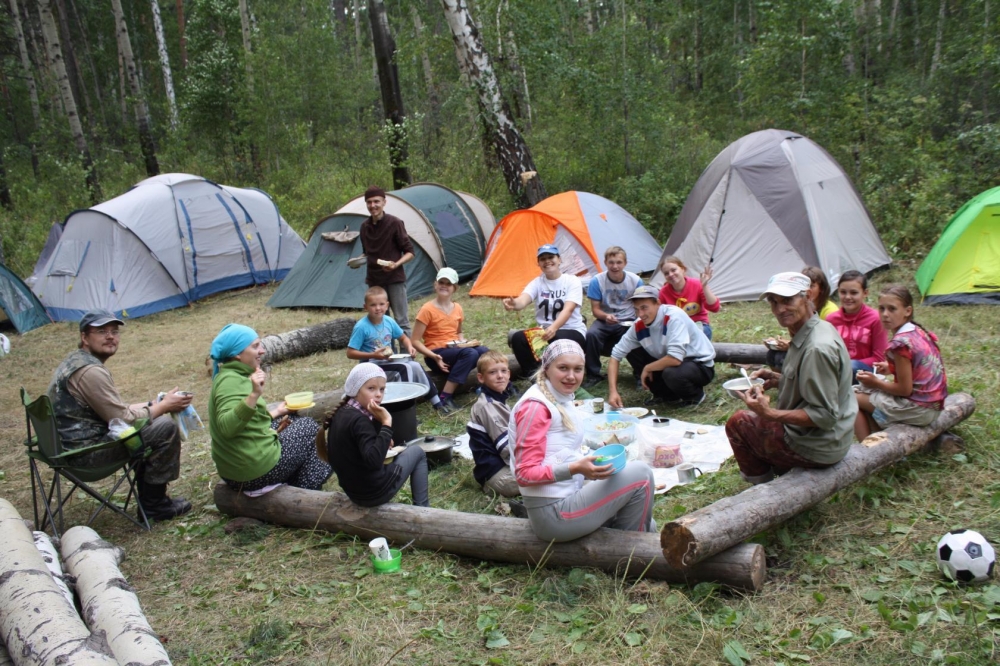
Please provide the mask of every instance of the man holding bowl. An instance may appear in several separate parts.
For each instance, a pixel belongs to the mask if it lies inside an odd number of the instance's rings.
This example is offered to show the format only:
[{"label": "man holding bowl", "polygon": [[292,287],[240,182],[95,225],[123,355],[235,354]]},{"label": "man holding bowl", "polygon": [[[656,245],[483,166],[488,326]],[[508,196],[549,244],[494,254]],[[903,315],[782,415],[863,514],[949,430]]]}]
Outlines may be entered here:
[{"label": "man holding bowl", "polygon": [[[743,478],[753,484],[765,483],[795,467],[824,468],[839,462],[847,452],[853,440],[853,426],[857,410],[857,402],[853,394],[851,361],[842,339],[834,327],[816,316],[814,306],[807,296],[811,282],[806,275],[795,272],[783,272],[771,277],[761,299],[766,298],[777,321],[788,330],[791,340],[781,374],[765,367],[750,376],[763,379],[763,384],[737,393],[748,409],[738,411],[727,421],[726,431]],[[772,407],[765,390],[778,387],[777,407]]]}]

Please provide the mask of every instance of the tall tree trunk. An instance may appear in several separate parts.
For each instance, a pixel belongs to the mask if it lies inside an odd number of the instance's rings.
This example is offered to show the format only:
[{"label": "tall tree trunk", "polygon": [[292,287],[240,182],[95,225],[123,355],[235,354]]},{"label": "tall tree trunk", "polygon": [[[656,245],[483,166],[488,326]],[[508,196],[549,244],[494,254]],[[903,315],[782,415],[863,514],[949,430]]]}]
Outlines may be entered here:
[{"label": "tall tree trunk", "polygon": [[353,0],[353,20],[355,37],[354,44],[354,51],[355,69],[359,69],[361,65],[362,37],[360,19],[361,0]]},{"label": "tall tree trunk", "polygon": [[34,122],[32,134],[29,140],[32,167],[34,176],[38,178],[38,160],[34,134],[41,126],[41,114],[36,82],[33,71],[22,26],[20,12],[17,0],[9,0],[15,36],[18,46],[23,75],[28,88],[29,95]]},{"label": "tall tree trunk", "polygon": [[124,65],[126,76],[134,101],[139,141],[148,177],[159,175],[159,170],[156,149],[151,130],[147,105],[141,89],[138,73],[130,42],[128,30],[120,0],[111,0],[116,27],[116,38]]},{"label": "tall tree trunk", "polygon": [[[0,149],[0,205],[7,210],[12,211],[14,207],[8,185],[7,173],[3,159],[3,151]],[[2,238],[0,239],[0,264],[3,264]]]},{"label": "tall tree trunk", "polygon": [[489,57],[483,47],[479,31],[472,18],[465,0],[441,0],[445,15],[455,43],[458,58],[478,94],[479,107],[484,121],[490,129],[497,158],[509,191],[520,206],[532,205],[528,198],[525,186],[522,182],[522,174],[532,173],[536,184],[537,196],[546,197],[529,149],[512,118]]},{"label": "tall tree trunk", "polygon": [[186,68],[188,59],[187,56],[185,31],[186,25],[185,21],[183,4],[184,0],[176,0],[175,4],[179,38],[179,43],[181,64],[182,68]]},{"label": "tall tree trunk", "polygon": [[[629,135],[629,95],[627,49],[627,13],[625,3],[622,1],[622,31],[621,54],[622,72],[621,81],[623,148],[623,165],[626,176],[631,174]],[[696,57],[696,69],[697,67],[697,55]]]},{"label": "tall tree trunk", "polygon": [[[103,102],[101,79],[98,74],[92,55],[93,52],[90,46],[85,27],[76,8],[74,0],[67,0],[66,5],[67,10],[76,26],[83,45],[83,54],[85,59],[93,81],[93,90],[97,101],[97,105],[100,111],[100,116],[106,127],[108,124],[108,120],[105,106]],[[95,117],[91,123],[91,127],[99,120]]]},{"label": "tall tree trunk", "polygon": [[405,112],[399,82],[398,70],[395,59],[396,46],[390,31],[385,6],[382,0],[368,0],[368,8],[373,40],[373,44],[384,113],[387,123],[391,125],[388,140],[390,162],[393,174],[394,189],[401,189],[412,182],[407,166],[408,156],[408,142],[405,124]]},{"label": "tall tree trunk", "polygon": [[939,69],[941,62],[941,58],[943,38],[946,14],[946,6],[947,0],[940,0],[937,26],[934,49],[928,78],[933,79],[935,72]]},{"label": "tall tree trunk", "polygon": [[154,28],[158,49],[158,53],[164,80],[165,93],[167,97],[171,129],[176,130],[179,124],[177,105],[172,76],[172,72],[168,54],[158,0],[150,0]]},{"label": "tall tree trunk", "polygon": [[254,81],[251,58],[252,53],[251,36],[251,27],[247,0],[239,0],[239,10],[241,21],[241,32],[245,58],[244,62],[247,79],[247,88],[248,96],[252,98],[254,90]]},{"label": "tall tree trunk", "polygon": [[920,25],[918,9],[919,9],[919,0],[913,0],[912,4],[913,16],[912,24],[913,38],[913,58],[914,68],[921,77],[923,77],[923,64],[922,44],[920,36]]},{"label": "tall tree trunk", "polygon": [[890,14],[889,24],[887,38],[887,55],[893,51],[897,45],[896,24],[899,8],[900,0],[893,0],[892,8]]},{"label": "tall tree trunk", "polygon": [[59,32],[69,80],[75,99],[83,103],[83,118],[87,121],[89,129],[93,135],[92,112],[89,96],[83,83],[82,75],[71,37],[65,0],[55,0],[57,12]]},{"label": "tall tree trunk", "polygon": [[76,149],[80,156],[85,174],[86,184],[90,193],[92,202],[96,205],[102,199],[97,172],[90,153],[88,143],[81,124],[62,54],[58,30],[50,5],[50,0],[38,0],[40,22],[49,62],[52,64],[60,94]]}]

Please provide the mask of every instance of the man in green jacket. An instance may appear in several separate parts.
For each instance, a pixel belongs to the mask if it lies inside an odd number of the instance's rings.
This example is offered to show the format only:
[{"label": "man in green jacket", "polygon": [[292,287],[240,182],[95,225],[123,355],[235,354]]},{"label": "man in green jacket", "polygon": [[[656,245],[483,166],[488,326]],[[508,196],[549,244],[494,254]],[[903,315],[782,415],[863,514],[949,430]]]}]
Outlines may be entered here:
[{"label": "man in green jacket", "polygon": [[[834,327],[816,316],[815,307],[806,294],[812,282],[802,273],[786,272],[773,275],[761,299],[766,298],[776,319],[790,332],[791,340],[781,373],[765,368],[752,374],[765,380],[764,385],[740,393],[748,409],[736,412],[727,422],[726,431],[743,478],[753,484],[764,483],[794,467],[819,468],[831,466],[843,458],[853,441],[853,426],[857,411],[857,402],[853,394],[851,361],[843,341]],[[779,389],[777,407],[772,407],[765,390],[775,387]]]},{"label": "man in green jacket", "polygon": [[[110,439],[108,424],[116,418],[130,425],[144,419],[150,422],[140,430],[140,437],[149,452],[137,469],[138,498],[148,519],[155,521],[167,520],[184,514],[191,510],[191,504],[182,498],[171,498],[166,494],[167,484],[179,477],[181,443],[178,427],[169,414],[181,412],[192,402],[191,393],[179,393],[176,387],[159,401],[150,400],[130,405],[124,403],[105,364],[118,350],[122,320],[106,310],[94,310],[85,314],[79,323],[80,337],[79,348],[67,356],[54,372],[48,391],[63,446],[70,449],[88,446]],[[83,466],[100,466],[127,459],[133,454],[124,444],[72,457],[71,464]]]}]

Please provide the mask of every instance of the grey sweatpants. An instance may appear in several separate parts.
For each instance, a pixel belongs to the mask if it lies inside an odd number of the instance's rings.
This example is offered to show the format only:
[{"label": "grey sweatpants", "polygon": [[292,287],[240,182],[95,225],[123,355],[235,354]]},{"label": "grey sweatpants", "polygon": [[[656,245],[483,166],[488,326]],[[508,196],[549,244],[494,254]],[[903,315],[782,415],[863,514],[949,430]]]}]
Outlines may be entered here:
[{"label": "grey sweatpants", "polygon": [[533,532],[542,540],[560,542],[573,540],[591,533],[601,527],[634,531],[655,531],[652,515],[655,484],[652,470],[642,461],[629,461],[621,471],[605,479],[585,483],[581,489],[571,496],[554,501],[548,498],[524,496],[524,501]]},{"label": "grey sweatpants", "polygon": [[407,336],[411,336],[411,329],[408,316],[408,303],[405,282],[401,282],[384,285],[387,294],[390,307],[393,318]]}]

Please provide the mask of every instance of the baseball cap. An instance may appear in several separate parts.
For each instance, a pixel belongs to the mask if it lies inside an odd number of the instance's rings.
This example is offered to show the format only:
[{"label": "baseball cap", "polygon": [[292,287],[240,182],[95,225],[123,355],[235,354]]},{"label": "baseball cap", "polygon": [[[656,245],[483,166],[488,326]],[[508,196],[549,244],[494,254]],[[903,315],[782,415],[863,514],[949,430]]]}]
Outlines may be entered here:
[{"label": "baseball cap", "polygon": [[436,281],[443,279],[447,279],[451,284],[456,285],[459,283],[459,277],[457,272],[455,269],[448,267],[444,267],[439,270],[436,277]]},{"label": "baseball cap", "polygon": [[628,300],[649,299],[659,300],[659,292],[653,285],[640,285],[628,299]]},{"label": "baseball cap", "polygon": [[798,272],[784,272],[773,275],[769,280],[767,286],[763,293],[758,300],[765,298],[767,294],[773,294],[785,297],[790,297],[806,291],[810,288],[811,284],[810,278],[803,274]]},{"label": "baseball cap", "polygon": [[79,329],[82,333],[89,327],[98,327],[110,323],[117,323],[125,326],[125,322],[109,311],[105,310],[93,310],[86,313],[81,319],[79,325]]},{"label": "baseball cap", "polygon": [[544,244],[538,248],[536,258],[544,254],[552,254],[558,256],[560,255],[560,250],[556,245],[552,244]]}]

